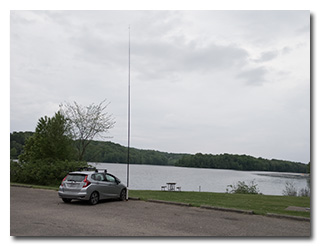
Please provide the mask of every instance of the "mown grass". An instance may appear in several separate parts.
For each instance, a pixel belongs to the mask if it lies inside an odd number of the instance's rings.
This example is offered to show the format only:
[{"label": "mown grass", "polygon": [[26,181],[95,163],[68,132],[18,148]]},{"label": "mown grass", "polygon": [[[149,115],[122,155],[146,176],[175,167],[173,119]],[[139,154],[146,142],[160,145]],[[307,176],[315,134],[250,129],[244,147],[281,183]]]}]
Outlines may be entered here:
[{"label": "mown grass", "polygon": [[[310,197],[304,197],[280,196],[263,195],[241,194],[216,193],[206,192],[174,192],[162,191],[140,190],[129,190],[129,197],[138,197],[142,200],[152,199],[159,200],[189,203],[194,206],[206,205],[227,208],[232,208],[246,210],[253,210],[255,214],[265,215],[268,213],[280,214],[307,217],[311,217],[309,212],[290,211],[284,210],[289,206],[306,207],[310,207]],[[47,186],[12,183],[10,184],[17,185],[26,186],[39,189],[43,189],[58,190],[59,186]]]},{"label": "mown grass", "polygon": [[289,215],[296,216],[311,217],[309,212],[290,211],[284,210],[289,206],[306,207],[310,207],[310,197],[300,197],[278,196],[263,195],[241,194],[216,193],[206,192],[176,192],[160,191],[138,190],[129,190],[129,197],[138,197],[143,200],[151,199],[189,203],[193,206],[207,205],[219,207],[240,209],[245,210],[253,210],[255,214],[267,215],[265,214],[270,213]]}]

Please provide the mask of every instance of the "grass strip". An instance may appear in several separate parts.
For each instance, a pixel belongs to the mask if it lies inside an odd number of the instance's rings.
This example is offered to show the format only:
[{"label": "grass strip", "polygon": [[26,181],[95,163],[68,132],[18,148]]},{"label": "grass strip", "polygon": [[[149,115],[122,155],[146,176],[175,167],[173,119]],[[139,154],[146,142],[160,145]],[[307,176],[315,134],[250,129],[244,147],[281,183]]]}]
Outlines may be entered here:
[{"label": "grass strip", "polygon": [[244,210],[252,210],[255,214],[266,215],[269,213],[296,216],[300,216],[310,218],[310,212],[292,211],[285,210],[288,206],[306,207],[310,207],[310,198],[308,197],[275,196],[267,195],[237,194],[220,193],[202,192],[175,192],[161,191],[139,190],[129,190],[129,196],[138,197],[143,200],[149,200],[147,199],[170,201],[191,204],[191,206],[197,206],[199,207],[204,205],[216,207],[229,208]]}]

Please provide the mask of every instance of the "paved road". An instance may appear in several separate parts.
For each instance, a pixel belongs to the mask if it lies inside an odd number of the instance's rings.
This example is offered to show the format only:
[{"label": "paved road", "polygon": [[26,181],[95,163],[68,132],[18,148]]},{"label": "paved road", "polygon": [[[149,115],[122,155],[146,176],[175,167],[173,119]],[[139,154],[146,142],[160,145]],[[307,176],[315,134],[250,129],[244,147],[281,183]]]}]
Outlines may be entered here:
[{"label": "paved road", "polygon": [[310,222],[283,219],[254,215],[247,215],[228,212],[215,211],[192,207],[185,207],[140,201],[103,201],[93,207],[84,202],[75,201],[70,204],[64,204],[55,191],[15,187],[11,187],[11,195],[10,226],[11,236],[218,236],[222,237],[229,236],[310,236]]}]

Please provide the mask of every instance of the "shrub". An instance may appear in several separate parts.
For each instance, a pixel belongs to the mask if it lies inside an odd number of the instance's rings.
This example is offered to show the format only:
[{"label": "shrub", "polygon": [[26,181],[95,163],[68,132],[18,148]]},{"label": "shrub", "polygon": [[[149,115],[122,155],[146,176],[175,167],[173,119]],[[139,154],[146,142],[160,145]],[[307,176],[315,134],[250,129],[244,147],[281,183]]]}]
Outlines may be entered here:
[{"label": "shrub", "polygon": [[258,190],[257,185],[254,181],[250,181],[250,182],[248,185],[244,182],[246,181],[237,181],[239,182],[235,185],[230,185],[226,186],[231,188],[230,192],[228,188],[227,188],[226,192],[228,193],[239,194],[259,194],[259,188]]},{"label": "shrub", "polygon": [[297,190],[292,182],[286,182],[286,184],[285,188],[282,193],[285,196],[297,196],[298,194]]},{"label": "shrub", "polygon": [[310,189],[308,188],[302,188],[299,193],[299,196],[306,197],[310,197]]},{"label": "shrub", "polygon": [[310,197],[310,188],[302,188],[298,193],[298,191],[294,185],[293,182],[286,182],[286,184],[285,188],[282,193],[283,193],[284,196],[297,196]]},{"label": "shrub", "polygon": [[86,162],[70,161],[64,161],[45,159],[47,160],[38,160],[27,162],[20,162],[10,161],[10,181],[13,182],[42,185],[59,185],[61,181],[66,175],[68,172],[77,170],[80,167],[88,166]]}]

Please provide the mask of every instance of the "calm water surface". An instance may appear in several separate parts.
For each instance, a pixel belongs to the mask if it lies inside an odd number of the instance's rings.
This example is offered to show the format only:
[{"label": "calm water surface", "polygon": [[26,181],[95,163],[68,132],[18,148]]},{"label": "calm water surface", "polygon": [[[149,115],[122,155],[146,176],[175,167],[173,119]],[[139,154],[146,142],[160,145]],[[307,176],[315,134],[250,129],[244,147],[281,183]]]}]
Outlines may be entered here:
[{"label": "calm water surface", "polygon": [[[307,178],[303,175],[291,173],[266,172],[248,171],[242,171],[219,169],[187,168],[183,167],[147,165],[138,165],[130,164],[129,179],[129,188],[135,190],[161,190],[161,186],[165,185],[169,182],[175,182],[177,186],[181,187],[181,191],[195,191],[220,192],[226,192],[227,186],[236,184],[239,181],[244,181],[247,183],[254,180],[260,192],[266,195],[281,195],[286,186],[286,182],[291,182],[299,190],[307,187]],[[127,182],[127,164],[96,163],[89,163],[94,166],[95,166],[99,169],[106,169],[111,173],[118,177],[126,186]]]}]

